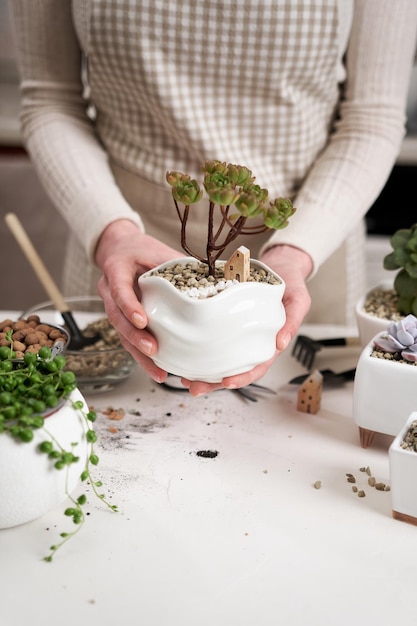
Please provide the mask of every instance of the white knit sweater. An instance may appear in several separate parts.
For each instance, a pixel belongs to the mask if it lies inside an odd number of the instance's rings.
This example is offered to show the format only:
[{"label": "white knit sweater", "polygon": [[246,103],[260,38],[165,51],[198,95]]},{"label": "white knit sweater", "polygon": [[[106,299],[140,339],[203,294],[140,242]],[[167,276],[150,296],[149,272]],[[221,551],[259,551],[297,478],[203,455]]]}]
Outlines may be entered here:
[{"label": "white knit sweater", "polygon": [[[78,286],[76,274],[86,276],[86,259],[92,260],[96,243],[103,229],[116,218],[128,218],[147,228],[146,213],[154,207],[137,205],[143,221],[114,178],[111,163],[163,189],[166,170],[177,169],[198,175],[201,163],[213,158],[247,165],[272,196],[290,196],[298,210],[287,229],[272,234],[269,243],[286,243],[305,249],[313,259],[315,272],[342,244],[378,196],[392,168],[404,134],[406,98],[416,40],[417,10],[416,0],[242,0],[235,4],[224,0],[12,0],[9,7],[14,18],[22,83],[22,134],[46,190],[74,232],[70,277]],[[80,68],[82,53],[88,61],[88,103],[84,100]],[[97,114],[93,121],[87,114],[88,104]],[[164,204],[162,211],[174,210]]]}]

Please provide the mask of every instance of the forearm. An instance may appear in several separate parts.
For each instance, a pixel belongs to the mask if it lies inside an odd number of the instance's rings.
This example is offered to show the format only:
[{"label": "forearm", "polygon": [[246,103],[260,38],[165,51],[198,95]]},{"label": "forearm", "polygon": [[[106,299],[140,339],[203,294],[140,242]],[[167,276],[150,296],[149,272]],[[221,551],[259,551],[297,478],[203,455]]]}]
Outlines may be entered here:
[{"label": "forearm", "polygon": [[412,0],[398,4],[383,0],[369,0],[355,3],[355,13],[347,56],[347,76],[344,96],[340,107],[338,119],[326,147],[314,164],[294,199],[297,211],[287,229],[273,234],[268,245],[284,243],[306,250],[314,261],[314,272],[338,247],[367,211],[380,193],[394,164],[404,135],[406,101],[415,45],[417,24],[417,4]]},{"label": "forearm", "polygon": [[102,233],[109,224],[117,220],[129,220],[134,223],[135,227],[144,230],[140,217],[131,208],[124,198],[115,182],[109,165],[107,156],[95,138],[82,128],[75,126],[70,119],[42,124],[27,142],[27,147],[44,187],[52,201],[68,223],[69,227],[74,230],[89,258],[93,261],[97,243]]},{"label": "forearm", "polygon": [[300,280],[305,282],[309,277],[313,270],[313,262],[310,256],[305,251],[293,246],[283,244],[270,247],[267,251],[262,254],[260,260],[273,269],[283,278],[285,279],[288,272],[294,273],[298,274]]}]

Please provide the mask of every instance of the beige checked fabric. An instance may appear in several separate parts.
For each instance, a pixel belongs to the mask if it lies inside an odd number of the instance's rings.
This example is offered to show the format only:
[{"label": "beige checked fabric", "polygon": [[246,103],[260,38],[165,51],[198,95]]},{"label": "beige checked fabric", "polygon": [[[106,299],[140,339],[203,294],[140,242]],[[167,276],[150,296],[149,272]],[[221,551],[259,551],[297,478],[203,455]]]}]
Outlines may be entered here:
[{"label": "beige checked fabric", "polygon": [[[46,190],[73,230],[66,265],[66,294],[96,290],[92,261],[96,243],[103,229],[114,220],[126,217],[178,249],[178,231],[172,226],[172,204],[165,182],[165,171],[175,168],[199,175],[199,166],[207,159],[217,158],[247,165],[272,195],[291,196],[298,209],[288,228],[250,245],[258,253],[259,246],[286,243],[305,249],[313,259],[316,275],[310,282],[312,290],[338,272],[340,289],[329,295],[337,305],[329,308],[335,322],[345,322],[364,280],[361,257],[347,258],[360,252],[363,234],[361,219],[381,190],[396,158],[404,132],[406,98],[416,38],[417,3],[413,0],[238,0],[36,0],[9,0],[19,48],[19,67],[22,79],[22,135]],[[89,65],[82,82],[80,68],[82,55]],[[323,305],[322,294],[313,298]],[[87,110],[97,112],[92,121]],[[325,279],[326,264],[332,272]]]},{"label": "beige checked fabric", "polygon": [[244,0],[238,3],[220,2],[146,0],[142,2],[120,1],[92,2],[89,23],[88,50],[91,97],[98,111],[97,130],[113,159],[139,175],[158,184],[165,180],[165,171],[172,168],[198,173],[200,164],[210,157],[250,165],[261,184],[269,189],[272,195],[294,195],[310,166],[325,145],[339,97],[337,79],[339,68],[337,2],[280,2]]}]

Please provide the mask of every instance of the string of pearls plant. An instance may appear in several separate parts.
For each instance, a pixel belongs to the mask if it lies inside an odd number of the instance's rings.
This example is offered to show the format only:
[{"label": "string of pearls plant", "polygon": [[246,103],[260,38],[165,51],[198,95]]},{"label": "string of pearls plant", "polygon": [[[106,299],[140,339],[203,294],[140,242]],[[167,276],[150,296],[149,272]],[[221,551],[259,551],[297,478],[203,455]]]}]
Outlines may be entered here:
[{"label": "string of pearls plant", "polygon": [[0,346],[0,435],[12,437],[18,443],[30,443],[34,438],[34,432],[39,431],[45,433],[45,439],[38,446],[39,451],[47,456],[56,471],[67,471],[65,493],[71,504],[65,509],[64,516],[71,518],[76,528],[72,531],[60,533],[60,541],[50,546],[49,554],[43,559],[50,563],[58,550],[72,537],[79,532],[86,519],[84,507],[87,503],[87,497],[84,493],[75,498],[68,491],[68,472],[71,465],[78,462],[76,444],[72,444],[71,449],[65,449],[48,430],[47,421],[44,416],[45,412],[59,406],[64,401],[70,401],[73,408],[85,422],[85,435],[89,447],[85,465],[80,476],[81,482],[89,484],[95,496],[115,513],[118,507],[108,502],[104,494],[99,491],[103,483],[93,479],[91,468],[98,465],[99,459],[94,447],[97,437],[92,425],[96,418],[95,412],[87,409],[82,401],[72,401],[70,396],[77,386],[76,375],[71,371],[63,371],[67,361],[63,355],[56,355],[53,359],[51,348],[44,346],[36,353],[26,352],[22,359],[16,359],[16,354],[13,348],[12,331],[6,334],[10,346]]}]

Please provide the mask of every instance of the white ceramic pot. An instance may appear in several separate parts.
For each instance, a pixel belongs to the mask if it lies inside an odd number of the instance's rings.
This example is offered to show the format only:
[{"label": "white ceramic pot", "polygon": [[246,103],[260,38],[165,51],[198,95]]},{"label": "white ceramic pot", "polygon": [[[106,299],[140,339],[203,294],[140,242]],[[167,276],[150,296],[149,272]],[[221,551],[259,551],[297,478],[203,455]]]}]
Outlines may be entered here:
[{"label": "white ceramic pot", "polygon": [[390,479],[390,483],[392,502],[392,514],[394,518],[417,525],[417,452],[403,448],[401,445],[407,434],[413,422],[417,422],[417,411],[413,411],[409,416],[401,430],[392,443],[389,449]]},{"label": "white ceramic pot", "polygon": [[[275,354],[276,335],[285,323],[285,312],[282,301],[286,283],[260,261],[251,260],[251,264],[272,273],[280,282],[276,285],[258,282],[241,282],[211,297],[203,299],[193,299],[177,289],[165,277],[151,276],[153,269],[139,277],[142,301],[149,320],[149,328],[158,341],[158,351],[153,360],[161,368],[171,373],[193,380],[220,382],[222,378],[244,372],[269,359]],[[184,257],[174,262],[185,264],[196,259]],[[163,269],[173,263],[169,261],[155,269]]]},{"label": "white ceramic pot", "polygon": [[363,347],[364,347],[380,332],[385,331],[389,323],[389,320],[375,316],[365,311],[364,307],[368,294],[375,289],[386,289],[388,290],[393,288],[393,281],[386,280],[382,282],[374,287],[361,297],[356,304],[355,309],[355,314],[360,340]]},{"label": "white ceramic pot", "polygon": [[355,423],[359,426],[361,443],[363,447],[367,447],[371,444],[374,432],[396,436],[402,428],[404,421],[404,416],[417,408],[417,366],[406,363],[402,363],[371,356],[374,346],[374,339],[385,334],[385,330],[375,336],[362,351],[358,361],[354,382],[353,405],[353,415]]},{"label": "white ceramic pot", "polygon": [[[38,518],[60,505],[66,498],[66,479],[68,491],[71,493],[79,483],[81,473],[84,469],[89,447],[85,437],[86,429],[85,421],[78,411],[74,410],[68,401],[60,408],[45,419],[45,429],[66,449],[71,450],[71,443],[77,442],[73,453],[80,457],[79,461],[70,465],[68,470],[58,470],[53,467],[53,463],[46,454],[38,451],[38,444],[50,438],[43,429],[36,431],[34,439],[28,443],[17,442],[10,436],[0,435],[0,529],[16,526]],[[70,397],[74,401],[82,400],[87,407],[86,401],[78,390],[74,390]]]}]

